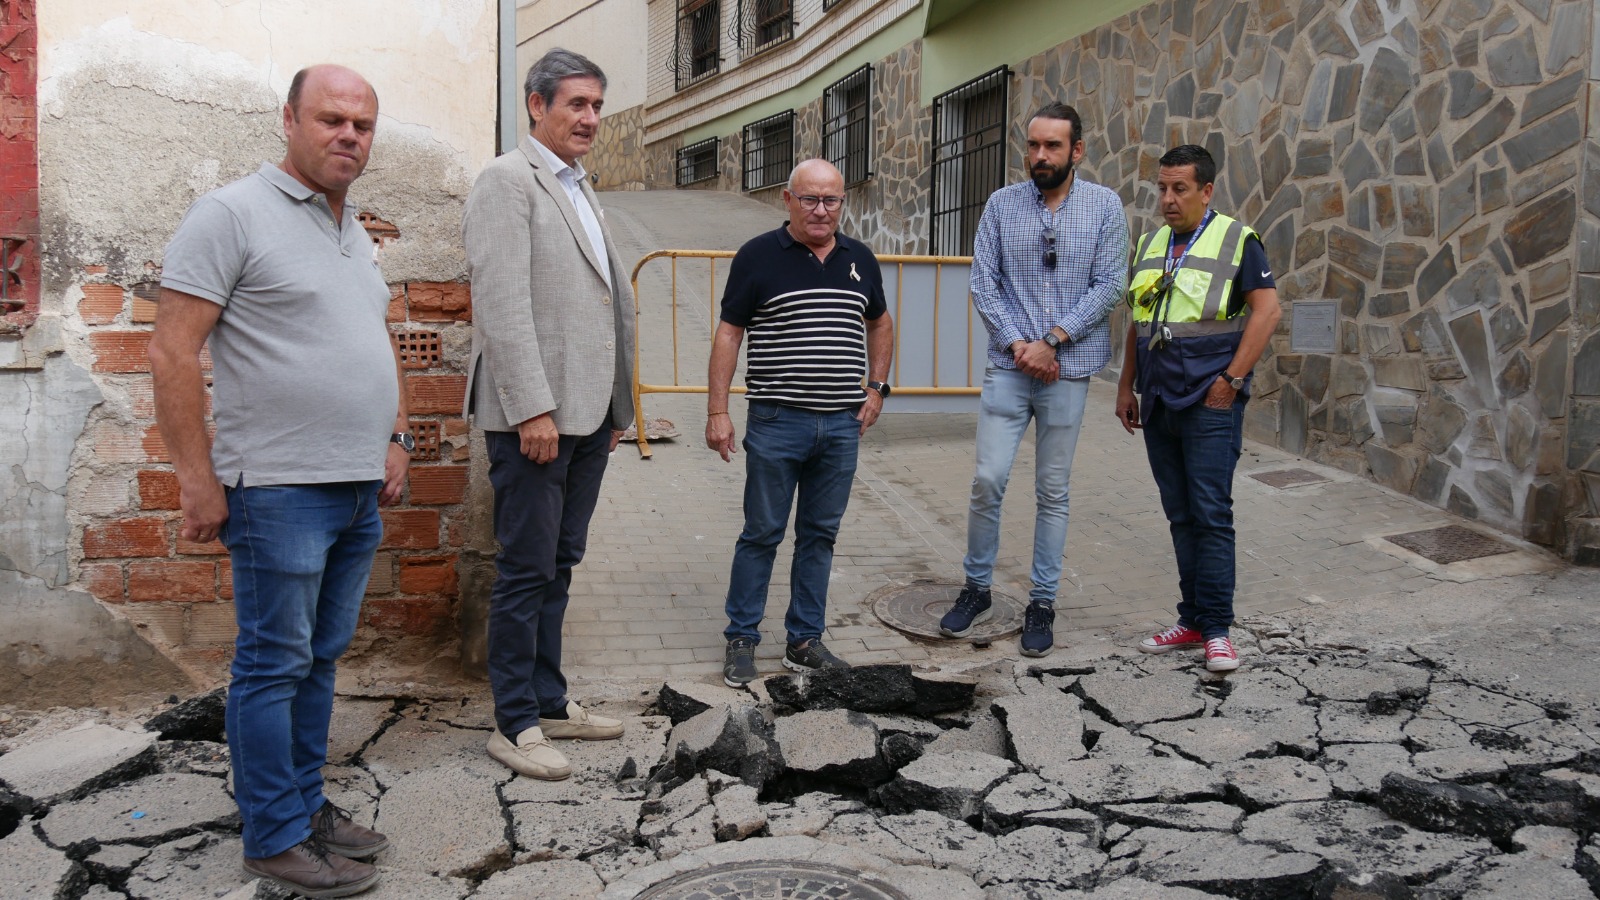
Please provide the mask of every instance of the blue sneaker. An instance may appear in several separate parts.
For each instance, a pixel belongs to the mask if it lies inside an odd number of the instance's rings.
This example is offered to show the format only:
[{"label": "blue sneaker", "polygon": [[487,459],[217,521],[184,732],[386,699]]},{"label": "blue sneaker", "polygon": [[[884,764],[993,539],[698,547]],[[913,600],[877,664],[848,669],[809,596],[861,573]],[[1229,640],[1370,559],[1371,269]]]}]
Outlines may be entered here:
[{"label": "blue sneaker", "polygon": [[974,626],[991,618],[993,614],[990,590],[977,590],[969,586],[963,588],[954,605],[940,620],[940,631],[942,635],[952,638],[964,638],[970,634]]},{"label": "blue sneaker", "polygon": [[1024,624],[1019,643],[1022,655],[1030,657],[1042,657],[1048,655],[1053,649],[1053,629],[1054,611],[1053,606],[1038,602],[1030,602],[1024,613]]}]

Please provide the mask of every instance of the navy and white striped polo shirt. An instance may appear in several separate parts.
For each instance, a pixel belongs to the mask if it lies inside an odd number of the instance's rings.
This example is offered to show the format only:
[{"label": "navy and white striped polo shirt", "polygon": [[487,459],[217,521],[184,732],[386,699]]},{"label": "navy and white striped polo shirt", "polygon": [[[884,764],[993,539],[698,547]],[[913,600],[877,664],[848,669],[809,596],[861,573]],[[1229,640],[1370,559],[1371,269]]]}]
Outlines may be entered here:
[{"label": "navy and white striped polo shirt", "polygon": [[748,398],[821,411],[852,409],[866,400],[862,381],[868,371],[864,320],[878,320],[887,310],[879,264],[865,244],[836,233],[835,246],[825,262],[819,262],[809,248],[794,239],[786,225],[752,239],[740,249],[731,266],[722,303],[721,320],[747,330],[746,384]]}]

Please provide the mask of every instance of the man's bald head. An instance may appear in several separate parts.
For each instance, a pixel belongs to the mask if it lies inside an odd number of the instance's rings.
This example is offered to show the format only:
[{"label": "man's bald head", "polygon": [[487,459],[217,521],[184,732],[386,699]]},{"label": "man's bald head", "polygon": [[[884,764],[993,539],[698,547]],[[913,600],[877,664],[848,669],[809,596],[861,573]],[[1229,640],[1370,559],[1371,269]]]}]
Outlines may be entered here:
[{"label": "man's bald head", "polygon": [[309,82],[314,83],[326,80],[340,83],[359,82],[370,94],[375,106],[377,102],[376,91],[366,79],[354,70],[335,64],[319,64],[299,69],[292,78],[287,98],[287,106],[298,115],[300,99]]},{"label": "man's bald head", "polygon": [[798,163],[791,173],[787,186],[791,192],[795,192],[797,181],[804,181],[810,184],[819,184],[831,185],[837,183],[839,192],[843,190],[844,180],[843,175],[833,163],[821,158],[811,158]]}]

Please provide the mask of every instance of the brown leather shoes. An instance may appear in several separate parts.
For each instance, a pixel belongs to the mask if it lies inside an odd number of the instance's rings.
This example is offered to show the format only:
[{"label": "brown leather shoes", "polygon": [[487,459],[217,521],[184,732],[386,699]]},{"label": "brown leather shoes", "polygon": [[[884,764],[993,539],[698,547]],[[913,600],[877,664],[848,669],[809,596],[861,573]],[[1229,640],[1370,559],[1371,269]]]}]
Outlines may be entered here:
[{"label": "brown leather shoes", "polygon": [[321,809],[310,816],[310,825],[314,837],[320,840],[329,852],[350,859],[366,859],[387,848],[389,843],[385,835],[354,822],[348,813],[328,800]]},{"label": "brown leather shoes", "polygon": [[249,874],[265,878],[289,890],[310,898],[334,898],[350,896],[365,891],[377,883],[380,874],[374,866],[326,852],[316,838],[312,837],[277,855],[263,859],[243,858],[243,870]]}]

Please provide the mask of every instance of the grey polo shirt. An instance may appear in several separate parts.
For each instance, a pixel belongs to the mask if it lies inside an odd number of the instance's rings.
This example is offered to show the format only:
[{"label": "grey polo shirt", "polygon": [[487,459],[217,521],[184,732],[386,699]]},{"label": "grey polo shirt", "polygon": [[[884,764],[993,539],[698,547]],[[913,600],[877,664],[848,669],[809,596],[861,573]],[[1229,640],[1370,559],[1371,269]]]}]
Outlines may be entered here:
[{"label": "grey polo shirt", "polygon": [[324,198],[272,164],[263,164],[257,173],[204,195],[190,208],[165,251],[161,286],[215,302],[224,308],[209,340],[214,375],[213,412],[217,430],[211,456],[218,477],[226,485],[264,486],[382,479],[390,434],[398,412],[398,385],[386,318],[390,293],[377,267],[373,245],[347,200],[337,225]]}]

